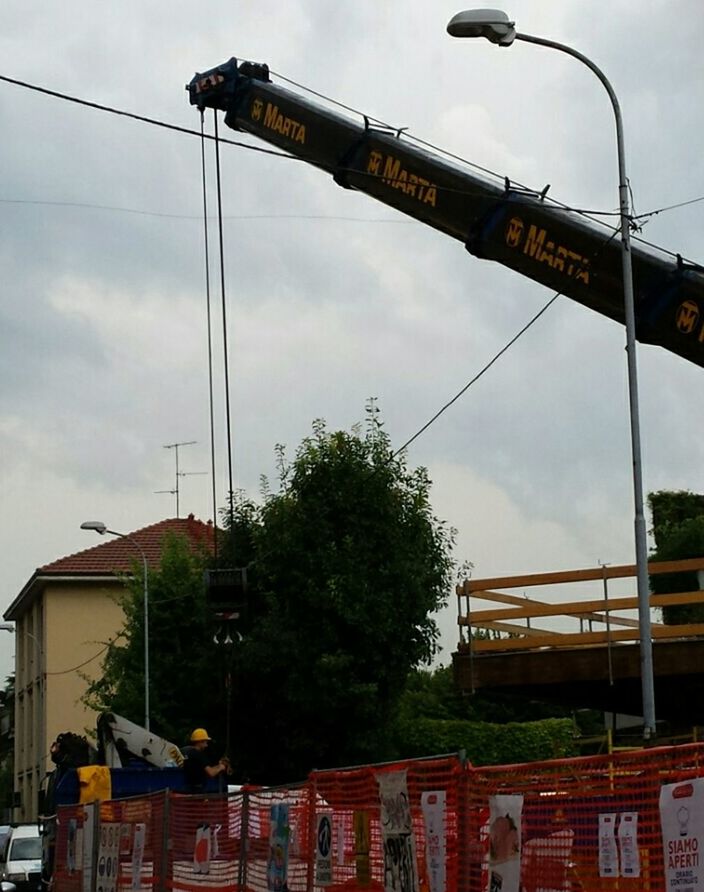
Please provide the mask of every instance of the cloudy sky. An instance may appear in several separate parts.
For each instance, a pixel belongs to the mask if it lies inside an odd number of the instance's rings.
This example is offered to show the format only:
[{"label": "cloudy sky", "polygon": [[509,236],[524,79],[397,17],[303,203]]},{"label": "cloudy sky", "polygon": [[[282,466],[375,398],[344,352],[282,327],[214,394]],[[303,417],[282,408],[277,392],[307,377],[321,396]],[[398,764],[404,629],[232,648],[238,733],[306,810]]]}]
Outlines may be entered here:
[{"label": "cloudy sky", "polygon": [[[1,168],[0,519],[0,607],[6,608],[38,565],[97,543],[78,527],[88,517],[125,532],[176,514],[172,496],[153,493],[173,486],[173,455],[163,444],[196,439],[181,455],[182,471],[206,471],[209,466],[207,367],[199,141],[0,83]],[[519,43],[508,49],[448,37],[445,23],[460,7],[452,0],[207,0],[199,4],[124,1],[119,4],[4,1],[0,74],[187,127],[199,126],[183,88],[193,74],[234,56],[268,63],[273,70],[511,177],[577,206],[613,210],[618,201],[612,112],[606,94],[588,69],[555,52]],[[470,258],[461,245],[362,196],[338,188],[327,176],[302,164],[228,147],[222,152],[236,484],[256,496],[260,474],[274,475],[273,444],[297,445],[317,416],[346,429],[362,418],[365,399],[377,396],[394,443],[401,444],[474,374],[551,296],[544,288],[500,266]],[[430,468],[436,513],[458,529],[457,559],[474,561],[479,576],[633,561],[632,508],[624,330],[562,297],[474,388],[409,449],[409,461]],[[523,0],[508,9],[522,30],[570,43],[601,65],[613,83],[623,107],[629,171],[638,213],[704,195],[704,11],[699,0]],[[645,487],[701,490],[704,442],[700,368],[660,348],[639,348]],[[644,237],[695,260],[704,260],[704,202],[652,217]],[[208,476],[182,477],[181,512],[212,517]],[[221,362],[217,359],[218,495],[226,493]],[[453,607],[442,618],[445,660],[456,642]],[[12,668],[12,638],[0,638],[0,672]]]}]

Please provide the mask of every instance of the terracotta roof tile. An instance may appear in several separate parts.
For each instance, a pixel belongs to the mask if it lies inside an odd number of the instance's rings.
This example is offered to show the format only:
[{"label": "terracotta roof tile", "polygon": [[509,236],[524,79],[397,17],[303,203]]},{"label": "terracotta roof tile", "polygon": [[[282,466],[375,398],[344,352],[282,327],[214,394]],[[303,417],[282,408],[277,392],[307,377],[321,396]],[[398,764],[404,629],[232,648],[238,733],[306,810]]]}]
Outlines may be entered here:
[{"label": "terracotta roof tile", "polygon": [[191,514],[186,518],[177,518],[167,519],[127,534],[131,538],[109,536],[106,540],[95,546],[71,555],[56,560],[38,568],[37,575],[106,575],[131,571],[135,559],[140,560],[140,555],[131,539],[140,546],[151,568],[157,567],[160,563],[164,539],[170,533],[183,535],[188,539],[194,549],[204,547],[211,549],[213,544],[213,523],[203,523]]}]

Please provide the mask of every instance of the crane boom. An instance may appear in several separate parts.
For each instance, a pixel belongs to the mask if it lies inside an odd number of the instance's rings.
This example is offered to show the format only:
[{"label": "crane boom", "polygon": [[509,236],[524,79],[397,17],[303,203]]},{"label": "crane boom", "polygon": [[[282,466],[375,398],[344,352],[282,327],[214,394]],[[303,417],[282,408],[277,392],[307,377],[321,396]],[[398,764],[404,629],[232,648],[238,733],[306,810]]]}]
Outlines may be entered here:
[{"label": "crane boom", "polygon": [[[514,187],[507,179],[502,187],[445,157],[425,150],[397,131],[344,116],[271,81],[268,65],[232,60],[195,76],[187,86],[192,105],[225,111],[225,123],[233,129],[248,132],[327,172],[342,187],[358,190],[462,242],[471,254],[500,263],[622,324],[625,319],[623,295],[620,240],[617,231],[596,225],[583,216],[546,201],[545,194]],[[642,342],[661,346],[699,365],[704,365],[704,271],[702,267],[634,246],[633,261],[637,339]]]}]

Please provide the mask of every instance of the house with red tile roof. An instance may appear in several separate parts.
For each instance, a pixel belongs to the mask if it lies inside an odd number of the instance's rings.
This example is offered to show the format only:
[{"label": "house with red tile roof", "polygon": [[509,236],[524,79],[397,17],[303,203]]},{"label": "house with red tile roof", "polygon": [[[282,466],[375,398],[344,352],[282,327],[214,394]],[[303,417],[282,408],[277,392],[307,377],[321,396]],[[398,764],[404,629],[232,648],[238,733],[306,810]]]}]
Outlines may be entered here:
[{"label": "house with red tile roof", "polygon": [[194,549],[212,549],[214,533],[212,523],[203,523],[191,514],[186,518],[168,519],[118,537],[114,537],[77,553],[55,560],[37,568],[3,615],[15,623],[16,651],[15,745],[15,821],[33,821],[38,814],[38,794],[46,772],[54,768],[49,759],[50,744],[62,731],[91,732],[95,727],[96,715],[81,702],[89,683],[99,675],[102,658],[110,643],[119,637],[125,621],[119,598],[124,592],[124,579],[145,559],[150,570],[159,568],[165,539],[170,534],[183,535]]}]

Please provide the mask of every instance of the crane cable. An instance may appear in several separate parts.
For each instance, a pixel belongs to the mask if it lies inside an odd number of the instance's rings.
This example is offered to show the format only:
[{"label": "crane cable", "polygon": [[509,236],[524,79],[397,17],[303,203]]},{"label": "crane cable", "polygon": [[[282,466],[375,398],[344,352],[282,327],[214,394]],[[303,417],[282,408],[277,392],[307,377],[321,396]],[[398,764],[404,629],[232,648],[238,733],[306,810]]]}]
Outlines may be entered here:
[{"label": "crane cable", "polygon": [[206,298],[208,373],[209,406],[210,447],[213,526],[213,549],[215,561],[217,562],[218,550],[217,520],[216,467],[214,421],[213,364],[211,302],[210,273],[207,185],[204,122],[204,110],[201,110],[200,118],[201,140],[201,169],[203,208],[205,276]]},{"label": "crane cable", "polygon": [[[226,299],[223,220],[218,121],[217,110],[213,109],[217,204],[217,213],[219,252],[219,269],[220,283],[224,372],[228,478],[229,550],[228,559],[234,564],[234,498],[230,384]],[[234,659],[234,652],[230,651],[228,664],[225,669],[224,684],[225,710],[225,754],[229,759],[231,736],[232,712],[232,670]],[[209,349],[211,425],[211,444],[214,444],[213,411],[212,368],[210,348],[210,306],[208,297]],[[202,139],[203,155],[204,220],[206,227],[206,242],[207,240],[207,206],[206,201],[204,141]],[[213,510],[216,511],[215,473],[213,465]],[[203,130],[204,114],[201,110],[201,130]],[[211,445],[211,451],[214,456],[214,445]],[[217,561],[217,550],[214,555]],[[217,532],[215,538],[217,544]]]},{"label": "crane cable", "polygon": [[[217,204],[218,233],[219,247],[219,269],[220,281],[224,371],[226,424],[227,430],[228,496],[228,503],[231,541],[234,534],[234,500],[231,413],[229,364],[227,324],[223,222],[222,204],[221,175],[217,110],[213,109]],[[231,552],[230,559],[235,558]]]}]

